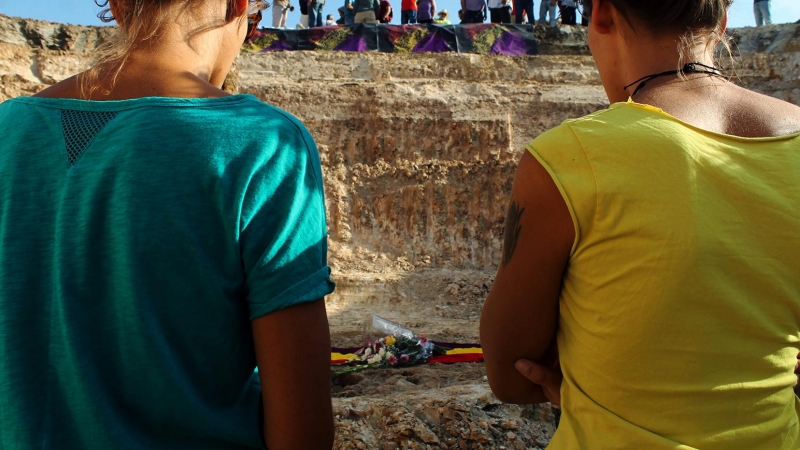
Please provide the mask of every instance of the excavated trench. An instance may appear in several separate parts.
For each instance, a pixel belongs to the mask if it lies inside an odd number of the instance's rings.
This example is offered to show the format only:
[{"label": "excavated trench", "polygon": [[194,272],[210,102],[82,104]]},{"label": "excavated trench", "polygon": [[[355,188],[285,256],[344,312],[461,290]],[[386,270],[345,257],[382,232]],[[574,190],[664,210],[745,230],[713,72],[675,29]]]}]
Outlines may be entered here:
[{"label": "excavated trench", "polygon": [[[304,122],[319,145],[325,181],[329,227],[330,261],[338,288],[327,300],[334,346],[358,346],[365,316],[372,312],[401,323],[434,339],[477,343],[480,311],[500,257],[505,209],[516,164],[525,143],[563,120],[606,107],[605,95],[587,49],[584,29],[565,27],[559,30],[538,30],[540,56],[512,57],[454,54],[360,54],[305,52],[241,55],[227,85],[230,91],[248,93],[291,112]],[[502,405],[490,394],[481,363],[365,372],[332,378],[337,425],[336,449],[482,449],[520,449],[545,447],[560,415],[548,405],[530,406]],[[109,30],[0,17],[0,100],[34,93],[85,68],[90,51],[109,36]],[[737,56],[734,82],[797,104],[800,100],[800,25],[732,30]]]},{"label": "excavated trench", "polygon": [[380,314],[441,340],[477,342],[477,318],[499,261],[505,208],[517,161],[524,143],[567,117],[574,117],[605,107],[604,93],[588,55],[554,55],[517,58],[504,58],[454,54],[408,55],[296,52],[271,55],[242,55],[239,61],[239,89],[285,109],[301,118],[319,144],[325,178],[330,238],[330,260],[339,287],[328,299],[334,341],[340,345],[359,343],[362,317],[369,312]]}]

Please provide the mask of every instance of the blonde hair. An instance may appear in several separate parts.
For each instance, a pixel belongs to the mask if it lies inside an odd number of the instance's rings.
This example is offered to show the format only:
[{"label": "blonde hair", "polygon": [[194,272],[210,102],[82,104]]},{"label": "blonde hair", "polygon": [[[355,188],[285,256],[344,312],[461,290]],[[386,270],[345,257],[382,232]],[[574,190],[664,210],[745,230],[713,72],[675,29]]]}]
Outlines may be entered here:
[{"label": "blonde hair", "polygon": [[[113,38],[103,43],[97,48],[90,68],[79,76],[79,83],[81,95],[88,100],[93,93],[99,89],[101,79],[110,79],[110,85],[113,86],[132,52],[143,45],[151,44],[161,36],[164,26],[172,17],[171,13],[176,4],[183,9],[192,9],[204,4],[209,0],[114,0],[114,10],[120,17],[114,17],[109,6],[109,0],[95,0],[96,5],[104,9],[97,15],[105,23],[116,21],[119,25]],[[228,0],[229,4],[234,0]]]}]

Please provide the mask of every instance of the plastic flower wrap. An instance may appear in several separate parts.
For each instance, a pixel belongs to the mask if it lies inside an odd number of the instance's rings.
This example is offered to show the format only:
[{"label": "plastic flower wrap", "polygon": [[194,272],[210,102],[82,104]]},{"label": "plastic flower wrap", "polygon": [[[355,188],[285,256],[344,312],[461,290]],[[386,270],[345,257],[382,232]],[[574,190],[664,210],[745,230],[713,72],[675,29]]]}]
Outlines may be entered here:
[{"label": "plastic flower wrap", "polygon": [[390,332],[392,333],[376,339],[369,338],[370,332],[365,330],[365,346],[356,353],[357,358],[344,364],[344,369],[333,373],[338,375],[360,371],[368,368],[385,367],[404,367],[422,364],[426,363],[431,356],[445,354],[446,349],[437,346],[424,335],[417,335],[400,325],[372,314],[371,319],[372,328],[371,332]]}]

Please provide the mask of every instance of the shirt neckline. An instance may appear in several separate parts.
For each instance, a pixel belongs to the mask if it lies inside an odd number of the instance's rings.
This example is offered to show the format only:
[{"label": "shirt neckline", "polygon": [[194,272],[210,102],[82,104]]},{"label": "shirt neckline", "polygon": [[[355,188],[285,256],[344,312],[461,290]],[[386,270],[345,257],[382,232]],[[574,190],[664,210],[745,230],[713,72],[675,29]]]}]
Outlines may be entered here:
[{"label": "shirt neckline", "polygon": [[89,100],[70,98],[32,97],[18,97],[7,100],[38,106],[60,109],[66,109],[82,111],[117,111],[149,106],[209,107],[216,106],[231,105],[257,99],[249,94],[238,94],[230,96],[218,97],[184,98],[174,97],[144,97],[120,100]]},{"label": "shirt neckline", "polygon": [[647,104],[635,102],[629,97],[626,102],[618,102],[611,105],[612,108],[628,106],[651,111],[663,116],[681,125],[700,133],[733,140],[737,140],[745,142],[770,142],[788,140],[800,137],[800,131],[791,134],[778,136],[750,137],[746,137],[711,131],[686,122],[666,112],[660,108]]}]

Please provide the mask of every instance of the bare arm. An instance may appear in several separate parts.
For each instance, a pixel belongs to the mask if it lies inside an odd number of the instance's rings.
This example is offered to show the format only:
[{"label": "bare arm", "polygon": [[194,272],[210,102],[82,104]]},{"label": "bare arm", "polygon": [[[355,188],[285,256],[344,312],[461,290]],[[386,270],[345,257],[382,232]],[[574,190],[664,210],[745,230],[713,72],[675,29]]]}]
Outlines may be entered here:
[{"label": "bare arm", "polygon": [[500,400],[510,403],[538,403],[547,401],[541,387],[525,378],[515,367],[516,360],[527,359],[546,364],[545,358],[553,357],[554,343],[558,320],[558,304],[563,276],[575,236],[575,231],[568,209],[555,184],[547,172],[527,150],[522,157],[515,177],[506,225],[503,256],[495,281],[484,305],[480,325],[481,343],[483,348],[488,378],[492,390]]},{"label": "bare arm", "polygon": [[387,6],[385,9],[383,6],[383,2],[379,1],[378,4],[378,9],[381,13],[380,17],[377,18],[380,20],[386,20],[387,17],[389,17],[389,13],[392,11],[391,6]]},{"label": "bare arm", "polygon": [[324,300],[320,300],[297,305],[269,314],[252,321],[253,334],[261,384],[264,409],[264,430],[266,447],[272,450],[330,450],[333,444],[334,430],[332,411],[330,383],[330,338]]}]

